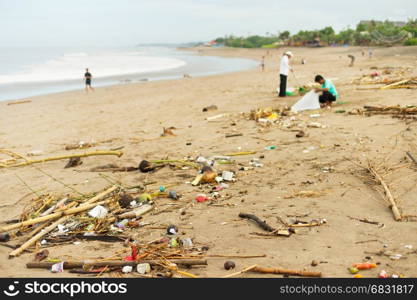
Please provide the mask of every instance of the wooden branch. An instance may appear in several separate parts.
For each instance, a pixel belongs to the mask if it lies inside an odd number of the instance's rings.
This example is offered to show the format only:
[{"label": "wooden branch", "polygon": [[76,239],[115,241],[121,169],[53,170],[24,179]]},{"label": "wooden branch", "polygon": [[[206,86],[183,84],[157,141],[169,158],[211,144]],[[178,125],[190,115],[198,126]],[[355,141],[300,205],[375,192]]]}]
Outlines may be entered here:
[{"label": "wooden branch", "polygon": [[270,226],[264,221],[260,220],[257,216],[249,214],[241,213],[239,215],[240,218],[244,218],[252,220],[258,224],[262,229],[266,231],[271,232],[275,231],[275,229]]},{"label": "wooden branch", "polygon": [[299,271],[277,268],[270,268],[256,267],[251,270],[251,272],[253,272],[267,274],[277,274],[288,275],[306,277],[322,277],[322,273],[320,272]]},{"label": "wooden branch", "polygon": [[[105,266],[112,267],[135,266],[140,263],[148,263],[151,265],[159,265],[162,263],[157,260],[141,260],[137,262],[131,261],[91,261],[85,260],[87,261],[64,261],[64,269],[68,269],[81,268],[84,266],[104,267]],[[171,263],[174,263],[178,265],[186,266],[203,265],[207,265],[207,260],[189,259],[181,260],[183,259],[173,259],[168,261]],[[30,262],[26,264],[26,268],[35,268],[48,269],[52,267],[55,262]]]},{"label": "wooden branch", "polygon": [[68,220],[70,216],[66,216],[61,218],[47,227],[31,238],[21,246],[17,249],[9,253],[9,258],[15,257],[18,256],[25,250],[34,244],[41,238],[53,230],[59,225],[63,223]]},{"label": "wooden branch", "polygon": [[13,105],[20,104],[33,102],[30,100],[21,100],[23,101],[19,101],[11,102],[7,103],[8,107],[9,105]]},{"label": "wooden branch", "polygon": [[5,166],[0,164],[0,168],[9,168],[16,167],[25,166],[33,164],[46,162],[48,161],[61,160],[73,158],[78,157],[99,156],[100,155],[115,155],[119,157],[123,155],[123,152],[117,151],[97,151],[93,152],[89,152],[77,154],[73,154],[46,158],[34,160],[29,160],[29,159],[24,162],[14,164]]},{"label": "wooden branch", "polygon": [[381,184],[385,191],[386,196],[390,204],[390,207],[394,216],[395,221],[401,221],[402,217],[393,196],[392,196],[391,192],[381,175],[379,175],[377,171],[370,166],[369,165],[369,170],[370,172],[377,181],[377,182]]},{"label": "wooden branch", "polygon": [[68,199],[69,198],[64,198],[62,199],[55,204],[53,205],[42,213],[41,212],[40,216],[44,216],[49,214],[53,212],[55,209],[60,207],[60,206],[65,204],[65,203]]}]

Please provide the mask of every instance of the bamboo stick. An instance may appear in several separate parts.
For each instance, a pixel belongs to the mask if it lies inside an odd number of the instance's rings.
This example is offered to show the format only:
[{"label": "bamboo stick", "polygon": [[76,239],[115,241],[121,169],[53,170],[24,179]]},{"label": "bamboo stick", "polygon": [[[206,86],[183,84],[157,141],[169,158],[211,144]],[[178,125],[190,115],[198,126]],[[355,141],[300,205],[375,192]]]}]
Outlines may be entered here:
[{"label": "bamboo stick", "polygon": [[[115,155],[119,157],[123,155],[123,152],[117,151],[97,151],[93,152],[89,152],[77,154],[73,154],[54,157],[50,157],[41,159],[33,160],[29,160],[29,159],[24,162],[18,163],[12,165],[8,165],[7,168],[25,166],[33,164],[45,162],[49,161],[60,160],[78,157],[98,156],[99,155]],[[0,168],[6,168],[2,165],[0,165]]]},{"label": "bamboo stick", "polygon": [[154,207],[151,205],[144,205],[139,208],[132,211],[127,212],[119,215],[117,216],[119,219],[132,218],[136,218],[147,213],[153,209]]},{"label": "bamboo stick", "polygon": [[305,277],[322,277],[322,273],[320,272],[300,271],[286,269],[276,268],[270,268],[256,267],[250,270],[252,272],[267,274],[276,274],[289,275]]},{"label": "bamboo stick", "polygon": [[369,170],[376,180],[381,184],[385,191],[385,193],[390,204],[391,204],[390,207],[394,216],[394,219],[397,221],[401,221],[402,218],[401,213],[400,213],[396,203],[393,196],[392,195],[390,190],[387,185],[384,181],[382,177],[378,173],[376,170],[371,167],[369,167]]},{"label": "bamboo stick", "polygon": [[224,276],[223,278],[229,278],[234,277],[241,274],[248,272],[256,268],[257,266],[258,265],[255,265],[248,267],[244,269],[241,271],[228,275]]},{"label": "bamboo stick", "polygon": [[[87,260],[83,261],[64,261],[64,269],[68,269],[81,268],[85,265],[99,267],[105,266],[112,267],[135,266],[140,263],[148,263],[151,265],[159,265],[162,263],[157,260],[142,260],[138,262],[130,261],[90,261]],[[190,266],[197,265],[207,265],[207,260],[189,259],[190,260],[173,259],[168,262],[180,265]],[[30,262],[26,264],[26,268],[35,268],[48,269],[57,262]]]},{"label": "bamboo stick", "polygon": [[65,203],[68,199],[69,198],[64,198],[62,199],[55,204],[53,205],[42,213],[41,212],[40,216],[44,216],[49,214],[54,211],[57,207],[59,207]]},{"label": "bamboo stick", "polygon": [[405,80],[399,81],[385,86],[381,87],[381,90],[384,90],[389,89],[396,86],[400,85],[404,83],[406,83],[412,79],[407,79]]},{"label": "bamboo stick", "polygon": [[37,234],[31,238],[18,248],[15,250],[9,253],[9,258],[15,257],[18,256],[25,250],[34,244],[41,238],[53,230],[59,225],[63,223],[68,220],[70,216],[64,216],[46,228],[42,230]]}]

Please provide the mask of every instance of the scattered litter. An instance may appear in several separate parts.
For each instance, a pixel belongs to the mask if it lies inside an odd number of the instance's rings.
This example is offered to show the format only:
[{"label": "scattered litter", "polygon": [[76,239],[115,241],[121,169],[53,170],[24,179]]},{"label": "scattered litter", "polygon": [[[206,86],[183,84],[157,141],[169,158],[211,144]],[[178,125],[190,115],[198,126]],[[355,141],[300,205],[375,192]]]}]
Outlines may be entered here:
[{"label": "scattered litter", "polygon": [[129,273],[131,273],[133,269],[133,267],[131,266],[125,266],[122,268],[122,272],[126,274]]},{"label": "scattered litter", "polygon": [[108,212],[108,210],[104,207],[100,205],[95,206],[93,209],[88,212],[88,215],[94,218],[100,218],[98,219],[105,218]]},{"label": "scattered litter", "polygon": [[229,270],[234,269],[236,265],[235,264],[233,261],[226,261],[224,264],[224,268],[225,270]]},{"label": "scattered litter", "polygon": [[64,271],[64,262],[58,262],[60,263],[53,264],[51,268],[51,272],[54,273],[60,273]]},{"label": "scattered litter", "polygon": [[149,273],[151,271],[151,267],[149,263],[141,263],[143,264],[138,264],[136,268],[137,272],[142,275]]}]

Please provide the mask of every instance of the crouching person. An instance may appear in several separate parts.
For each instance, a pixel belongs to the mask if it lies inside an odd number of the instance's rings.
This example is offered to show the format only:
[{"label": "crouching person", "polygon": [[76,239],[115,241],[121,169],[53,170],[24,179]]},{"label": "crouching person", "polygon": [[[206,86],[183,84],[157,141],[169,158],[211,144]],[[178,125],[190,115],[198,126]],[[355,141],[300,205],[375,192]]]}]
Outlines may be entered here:
[{"label": "crouching person", "polygon": [[329,80],[324,79],[321,75],[317,75],[315,78],[315,82],[321,84],[321,88],[316,88],[315,90],[318,94],[318,92],[322,92],[322,93],[319,97],[320,106],[323,108],[324,107],[329,107],[329,109],[332,105],[332,102],[335,102],[338,98],[338,93],[333,83]]}]

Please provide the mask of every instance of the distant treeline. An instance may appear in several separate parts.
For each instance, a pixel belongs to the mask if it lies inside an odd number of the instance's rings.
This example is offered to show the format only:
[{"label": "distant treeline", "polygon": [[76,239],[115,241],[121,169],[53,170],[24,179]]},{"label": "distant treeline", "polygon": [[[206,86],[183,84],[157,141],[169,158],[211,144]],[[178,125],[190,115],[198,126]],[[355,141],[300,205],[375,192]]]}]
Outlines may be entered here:
[{"label": "distant treeline", "polygon": [[370,46],[375,46],[379,45],[384,46],[401,45],[417,45],[417,19],[412,19],[407,22],[375,21],[363,21],[358,24],[355,29],[346,29],[336,33],[332,27],[326,27],[320,30],[302,30],[293,35],[288,31],[279,32],[276,35],[268,33],[264,36],[256,35],[245,37],[229,36],[217,38],[214,42],[230,47],[257,48],[274,48],[280,46],[320,46],[343,45]]}]

